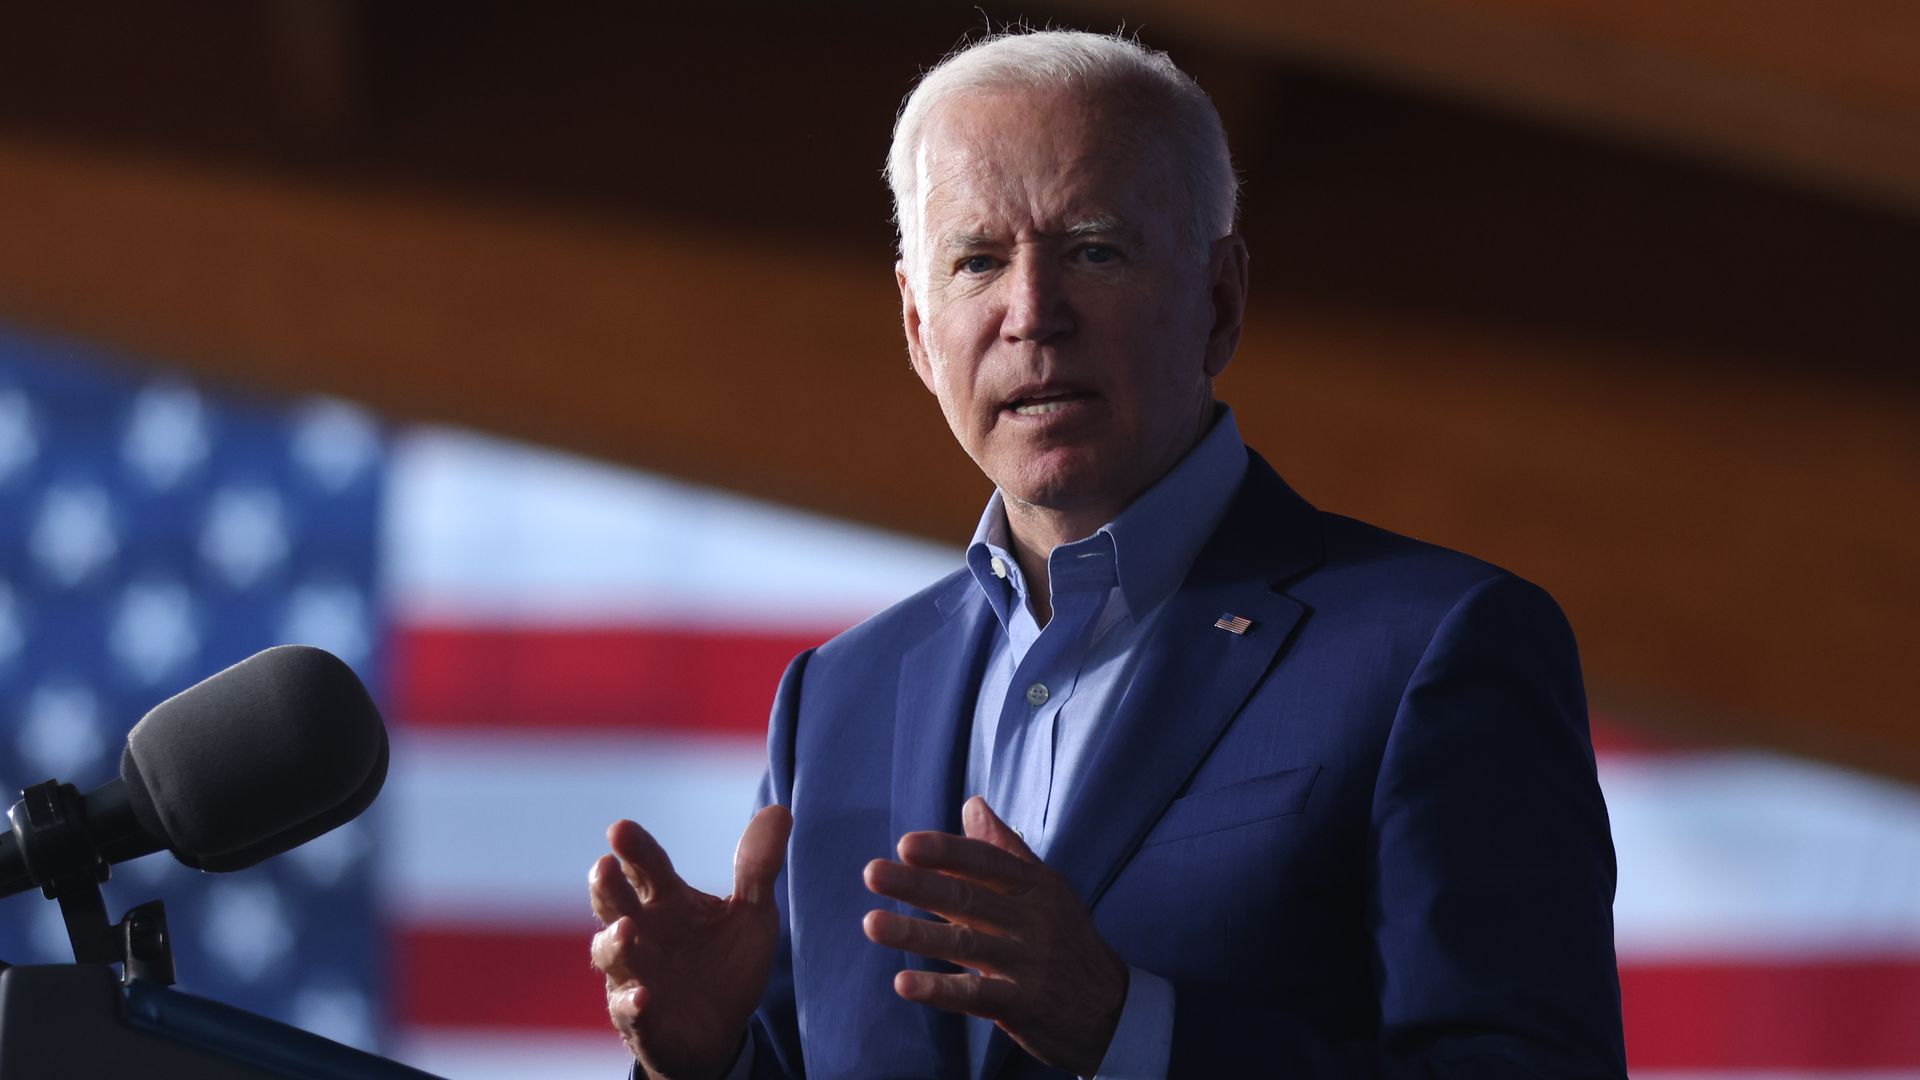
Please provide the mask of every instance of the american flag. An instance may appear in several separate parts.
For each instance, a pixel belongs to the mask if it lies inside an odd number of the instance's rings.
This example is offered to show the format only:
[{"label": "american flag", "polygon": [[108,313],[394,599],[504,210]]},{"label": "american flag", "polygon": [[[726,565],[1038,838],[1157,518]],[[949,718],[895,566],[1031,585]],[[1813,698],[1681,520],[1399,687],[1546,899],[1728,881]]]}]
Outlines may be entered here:
[{"label": "american flag", "polygon": [[[89,788],[111,777],[125,730],[161,698],[265,646],[291,640],[324,646],[354,665],[382,703],[395,743],[387,790],[363,819],[264,865],[232,875],[198,875],[159,855],[123,865],[107,888],[114,915],[144,899],[168,900],[182,986],[457,1079],[619,1077],[625,1054],[606,1026],[599,982],[586,963],[585,877],[608,821],[631,816],[652,827],[693,883],[722,892],[762,763],[766,707],[787,658],[957,566],[957,551],[468,432],[387,424],[338,401],[266,401],[196,384],[71,343],[0,331],[0,778],[10,791],[53,776]],[[1920,793],[1900,784],[1762,751],[1658,744],[1606,722],[1595,731],[1621,866],[1616,918],[1632,1073],[1657,1080],[1920,1077]],[[53,963],[70,958],[55,905],[26,894],[0,901],[0,960]]]}]

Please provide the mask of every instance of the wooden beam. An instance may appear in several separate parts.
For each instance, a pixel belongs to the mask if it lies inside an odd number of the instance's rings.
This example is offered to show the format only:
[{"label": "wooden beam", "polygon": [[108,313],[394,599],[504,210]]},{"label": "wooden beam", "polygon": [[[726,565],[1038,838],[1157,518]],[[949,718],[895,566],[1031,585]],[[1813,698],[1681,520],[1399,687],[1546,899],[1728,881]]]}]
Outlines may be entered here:
[{"label": "wooden beam", "polygon": [[[905,365],[887,253],[867,258],[497,204],[462,204],[17,141],[0,141],[0,317],[110,342],[245,385],[347,396],[401,416],[464,423],[948,540],[964,536],[987,491]],[[1769,743],[1920,779],[1920,735],[1909,724],[1920,676],[1908,653],[1920,634],[1920,451],[1912,374],[1835,378],[1817,368],[1741,367],[1740,358],[1604,344],[1380,312],[1267,305],[1256,310],[1242,354],[1220,386],[1253,441],[1314,501],[1507,564],[1560,595],[1581,635],[1596,701],[1705,737]]]},{"label": "wooden beam", "polygon": [[[1920,5],[1861,0],[1814,4],[1752,3],[1734,0],[1679,4],[1642,0],[1296,0],[1254,4],[1245,0],[1140,0],[1129,7],[1134,21],[1205,37],[1243,53],[1308,60],[1578,124],[1780,177],[1911,214],[1920,209]],[[1107,4],[1076,2],[1089,19],[1110,17]]]}]

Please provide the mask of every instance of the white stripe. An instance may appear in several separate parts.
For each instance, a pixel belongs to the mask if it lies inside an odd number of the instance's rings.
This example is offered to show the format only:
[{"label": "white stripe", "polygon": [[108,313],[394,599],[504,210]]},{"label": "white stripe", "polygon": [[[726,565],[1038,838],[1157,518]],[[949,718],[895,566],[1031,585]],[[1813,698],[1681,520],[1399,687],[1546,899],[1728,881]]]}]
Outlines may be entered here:
[{"label": "white stripe", "polygon": [[603,1035],[503,1034],[485,1029],[428,1028],[405,1031],[391,1056],[408,1065],[450,1080],[619,1080],[626,1075],[633,1061],[610,1027]]},{"label": "white stripe", "polygon": [[[1623,961],[1670,958],[1786,958],[1920,953],[1920,796],[1906,787],[1834,768],[1758,753],[1726,752],[1668,757],[1609,755],[1600,762],[1621,870],[1615,909],[1617,946]],[[720,895],[730,890],[732,848],[748,814],[765,756],[759,740],[674,736],[552,736],[530,731],[509,736],[471,732],[416,734],[396,738],[391,776],[375,812],[386,834],[383,852],[387,901],[403,917],[478,923],[585,919],[583,875],[603,850],[605,825],[620,817],[633,817],[654,832],[689,882]]]},{"label": "white stripe", "polygon": [[1838,768],[1765,753],[1728,751],[1655,757],[1626,754],[1604,756],[1599,763],[1619,860],[1619,886],[1615,906],[1617,948],[1623,960],[1685,956],[1775,958],[1920,952],[1920,794],[1906,786]]},{"label": "white stripe", "polygon": [[530,733],[511,737],[463,733],[395,737],[389,780],[376,808],[383,831],[382,906],[401,921],[447,925],[591,926],[586,889],[588,869],[607,850],[604,834],[608,824],[624,816],[641,822],[657,838],[688,883],[719,896],[732,892],[731,854],[750,812],[766,757],[759,740],[665,738],[555,737]]},{"label": "white stripe", "polygon": [[847,626],[916,591],[962,564],[955,549],[551,451],[448,429],[422,428],[403,433],[394,442],[382,558],[393,605],[411,620],[468,623],[655,621],[755,628]]}]

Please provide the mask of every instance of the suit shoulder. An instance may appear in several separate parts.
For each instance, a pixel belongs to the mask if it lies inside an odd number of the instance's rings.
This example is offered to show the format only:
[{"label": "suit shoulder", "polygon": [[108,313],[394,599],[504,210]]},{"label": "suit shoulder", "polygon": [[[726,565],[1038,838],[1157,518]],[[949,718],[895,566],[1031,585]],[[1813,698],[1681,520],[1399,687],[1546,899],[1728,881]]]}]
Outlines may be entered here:
[{"label": "suit shoulder", "polygon": [[897,650],[903,642],[918,640],[933,629],[972,584],[970,573],[962,567],[828,640],[815,651],[816,661],[833,662],[870,654],[876,649],[890,651]]},{"label": "suit shoulder", "polygon": [[1471,593],[1490,591],[1529,595],[1550,607],[1555,604],[1543,589],[1502,567],[1468,554],[1410,537],[1343,515],[1320,511],[1326,558],[1315,577],[1323,579],[1321,585],[1351,597],[1371,597],[1377,603],[1408,612],[1416,608],[1431,617],[1440,617]]}]

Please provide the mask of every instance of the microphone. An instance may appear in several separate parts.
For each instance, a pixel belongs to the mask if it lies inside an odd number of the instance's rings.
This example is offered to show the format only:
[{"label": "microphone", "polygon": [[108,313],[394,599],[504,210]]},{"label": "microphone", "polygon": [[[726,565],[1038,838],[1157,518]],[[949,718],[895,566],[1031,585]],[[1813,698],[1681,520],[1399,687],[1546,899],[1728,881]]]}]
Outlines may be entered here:
[{"label": "microphone", "polygon": [[[120,862],[164,849],[188,867],[217,873],[243,869],[308,841],[354,818],[371,804],[384,782],[390,757],[386,731],[370,696],[350,667],[323,649],[285,644],[260,652],[161,702],[133,727],[120,762],[119,777],[79,799],[78,830],[92,848],[102,863]],[[33,861],[68,860],[40,843],[21,846],[28,804],[25,799],[9,815],[15,830],[0,836],[0,898],[43,885],[57,871]]]}]

